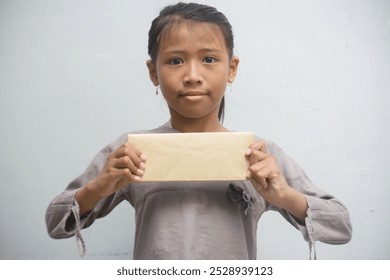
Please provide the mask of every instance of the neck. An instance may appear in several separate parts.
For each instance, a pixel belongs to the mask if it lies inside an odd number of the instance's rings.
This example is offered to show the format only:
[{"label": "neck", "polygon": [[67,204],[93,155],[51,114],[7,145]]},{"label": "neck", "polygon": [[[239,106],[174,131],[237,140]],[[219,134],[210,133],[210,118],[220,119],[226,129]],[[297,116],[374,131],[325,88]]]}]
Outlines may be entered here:
[{"label": "neck", "polygon": [[180,132],[186,133],[195,132],[228,132],[229,130],[222,125],[219,121],[217,116],[211,116],[204,118],[185,118],[181,116],[177,116],[171,113],[171,123],[173,128]]}]

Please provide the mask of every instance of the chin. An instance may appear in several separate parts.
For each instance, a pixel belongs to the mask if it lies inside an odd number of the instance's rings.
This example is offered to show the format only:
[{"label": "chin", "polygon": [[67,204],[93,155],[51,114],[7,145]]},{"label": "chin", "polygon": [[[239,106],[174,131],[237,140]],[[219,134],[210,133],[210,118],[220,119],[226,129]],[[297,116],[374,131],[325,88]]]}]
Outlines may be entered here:
[{"label": "chin", "polygon": [[198,107],[193,109],[195,110],[183,110],[183,108],[182,107],[177,109],[173,107],[169,107],[170,112],[171,116],[176,116],[180,118],[183,118],[191,120],[195,120],[210,117],[214,112],[218,117],[218,113],[219,107],[215,108],[204,108],[207,106],[195,106]]}]

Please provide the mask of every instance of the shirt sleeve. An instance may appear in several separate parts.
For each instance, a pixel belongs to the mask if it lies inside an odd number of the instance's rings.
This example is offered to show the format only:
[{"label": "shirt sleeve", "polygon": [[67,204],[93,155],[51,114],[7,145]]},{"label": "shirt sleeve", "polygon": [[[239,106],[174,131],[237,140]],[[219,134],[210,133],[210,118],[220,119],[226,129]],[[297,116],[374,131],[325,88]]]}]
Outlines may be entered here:
[{"label": "shirt sleeve", "polygon": [[127,141],[127,134],[122,136],[99,152],[91,162],[85,171],[78,177],[71,182],[63,192],[52,200],[46,211],[46,224],[49,236],[56,239],[67,238],[74,236],[78,237],[82,240],[80,233],[80,230],[88,227],[98,218],[104,217],[108,214],[124,199],[119,191],[99,201],[95,208],[90,212],[80,217],[78,204],[75,199],[75,195],[78,189],[86,184],[98,175],[98,174],[103,167],[109,154],[117,148]]},{"label": "shirt sleeve", "polygon": [[317,240],[329,244],[343,244],[349,242],[352,236],[352,227],[348,210],[343,203],[332,195],[322,190],[313,183],[311,181],[301,167],[289,157],[274,143],[268,141],[267,146],[268,152],[275,157],[279,167],[285,178],[289,186],[299,191],[304,194],[308,205],[307,216],[303,224],[300,222],[288,212],[272,205],[269,206],[269,209],[278,211],[294,226],[301,231],[305,239],[312,247]]}]

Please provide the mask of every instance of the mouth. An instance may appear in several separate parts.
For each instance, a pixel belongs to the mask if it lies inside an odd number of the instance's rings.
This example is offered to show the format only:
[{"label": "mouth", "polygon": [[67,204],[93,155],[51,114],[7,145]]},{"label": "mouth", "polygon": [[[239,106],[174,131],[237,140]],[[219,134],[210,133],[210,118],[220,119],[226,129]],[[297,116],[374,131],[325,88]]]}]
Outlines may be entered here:
[{"label": "mouth", "polygon": [[199,91],[189,91],[179,94],[179,97],[188,100],[192,101],[196,101],[201,99],[208,95],[207,93]]}]

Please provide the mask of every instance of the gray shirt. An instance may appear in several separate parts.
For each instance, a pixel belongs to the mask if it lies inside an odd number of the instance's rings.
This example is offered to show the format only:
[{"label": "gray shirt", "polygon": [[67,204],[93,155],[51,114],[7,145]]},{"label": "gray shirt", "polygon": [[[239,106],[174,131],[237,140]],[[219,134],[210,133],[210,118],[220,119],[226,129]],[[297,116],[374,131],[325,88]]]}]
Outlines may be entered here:
[{"label": "gray shirt", "polygon": [[[82,255],[84,250],[84,244],[79,230],[90,226],[95,220],[109,214],[121,201],[127,201],[135,208],[136,228],[133,259],[255,259],[257,254],[257,224],[262,214],[268,210],[275,210],[281,213],[284,218],[301,232],[305,240],[309,242],[311,248],[318,241],[334,244],[341,244],[350,241],[352,230],[348,210],[338,199],[320,189],[311,182],[303,170],[274,143],[266,140],[267,152],[274,156],[288,184],[305,195],[308,205],[307,216],[304,223],[300,223],[286,211],[268,203],[260,196],[249,181],[172,182],[147,182],[131,183],[119,191],[99,201],[94,210],[80,218],[75,195],[77,190],[97,176],[105,163],[109,154],[126,142],[128,133],[125,133],[98,153],[83,174],[72,181],[65,190],[49,204],[46,214],[46,222],[49,235],[53,238],[68,238],[74,236],[78,239]],[[134,133],[178,133],[167,123],[151,131],[139,131]]]}]

